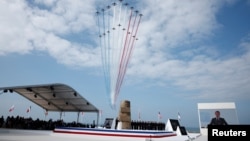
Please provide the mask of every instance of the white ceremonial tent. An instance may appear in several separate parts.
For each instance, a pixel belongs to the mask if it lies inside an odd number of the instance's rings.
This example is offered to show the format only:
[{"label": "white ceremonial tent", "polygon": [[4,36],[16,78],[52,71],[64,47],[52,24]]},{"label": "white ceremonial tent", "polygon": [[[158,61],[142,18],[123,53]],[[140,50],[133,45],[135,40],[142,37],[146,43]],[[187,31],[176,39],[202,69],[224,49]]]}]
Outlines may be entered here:
[{"label": "white ceremonial tent", "polygon": [[91,103],[87,100],[75,90],[71,87],[65,84],[58,83],[54,83],[52,84],[28,85],[22,86],[20,86],[0,87],[0,92],[3,93],[16,93],[22,96],[41,107],[46,110],[48,111],[67,112],[78,112],[77,123],[78,121],[80,112],[93,112],[97,113],[97,123],[98,125],[99,113],[99,109],[97,108]]}]

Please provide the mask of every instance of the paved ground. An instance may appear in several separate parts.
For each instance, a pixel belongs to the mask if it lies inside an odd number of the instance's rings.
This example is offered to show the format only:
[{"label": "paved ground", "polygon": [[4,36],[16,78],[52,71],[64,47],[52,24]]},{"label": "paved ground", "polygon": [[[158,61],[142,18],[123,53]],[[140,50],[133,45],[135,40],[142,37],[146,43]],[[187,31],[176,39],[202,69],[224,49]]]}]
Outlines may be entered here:
[{"label": "paved ground", "polygon": [[206,136],[199,136],[198,138],[193,141],[208,141],[208,137]]}]

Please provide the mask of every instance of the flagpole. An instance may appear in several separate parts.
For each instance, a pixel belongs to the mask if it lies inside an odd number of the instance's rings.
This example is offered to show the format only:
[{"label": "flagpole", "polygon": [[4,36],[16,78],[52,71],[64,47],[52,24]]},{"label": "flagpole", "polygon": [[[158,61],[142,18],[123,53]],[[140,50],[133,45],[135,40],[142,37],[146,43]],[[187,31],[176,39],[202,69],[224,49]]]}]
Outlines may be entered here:
[{"label": "flagpole", "polygon": [[158,121],[156,122],[159,122],[159,111],[158,114]]},{"label": "flagpole", "polygon": [[46,118],[48,114],[48,110],[44,109],[45,120],[46,122]]},{"label": "flagpole", "polygon": [[138,110],[138,121],[141,121],[141,111],[139,107]]},{"label": "flagpole", "polygon": [[82,124],[84,120],[84,112],[81,112],[82,117],[81,115],[82,119]]},{"label": "flagpole", "polygon": [[47,114],[47,109],[45,112],[45,120],[46,122]]},{"label": "flagpole", "polygon": [[180,124],[181,121],[181,117],[179,111],[177,117]]},{"label": "flagpole", "polygon": [[160,122],[160,120],[162,117],[160,112],[158,112],[158,122]]},{"label": "flagpole", "polygon": [[77,125],[79,122],[80,110],[77,114]]},{"label": "flagpole", "polygon": [[31,106],[30,105],[26,111],[27,115],[27,118],[31,117],[30,116],[30,114],[29,114],[31,110]]},{"label": "flagpole", "polygon": [[12,112],[14,111],[15,107],[14,103],[10,108],[9,111],[9,113],[11,113],[10,117],[12,115],[13,117],[13,113]]},{"label": "flagpole", "polygon": [[138,117],[138,121],[141,121],[141,114],[139,110]]}]

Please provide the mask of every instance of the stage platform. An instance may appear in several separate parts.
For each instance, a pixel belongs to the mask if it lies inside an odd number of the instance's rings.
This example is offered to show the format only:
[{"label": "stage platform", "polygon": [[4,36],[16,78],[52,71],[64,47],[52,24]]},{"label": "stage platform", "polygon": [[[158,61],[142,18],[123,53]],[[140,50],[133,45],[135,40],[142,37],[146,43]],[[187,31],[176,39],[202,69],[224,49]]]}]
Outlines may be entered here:
[{"label": "stage platform", "polygon": [[193,133],[189,134],[189,138],[186,136],[175,136],[159,138],[147,138],[127,137],[119,137],[105,136],[85,135],[74,134],[54,133],[53,131],[33,130],[10,129],[0,128],[0,141],[46,141],[56,141],[54,140],[66,141],[70,140],[79,141],[85,140],[92,141],[113,141],[111,140],[118,141],[167,141],[186,141],[190,139],[197,141],[205,141],[208,139],[205,137],[201,136],[197,133]]}]

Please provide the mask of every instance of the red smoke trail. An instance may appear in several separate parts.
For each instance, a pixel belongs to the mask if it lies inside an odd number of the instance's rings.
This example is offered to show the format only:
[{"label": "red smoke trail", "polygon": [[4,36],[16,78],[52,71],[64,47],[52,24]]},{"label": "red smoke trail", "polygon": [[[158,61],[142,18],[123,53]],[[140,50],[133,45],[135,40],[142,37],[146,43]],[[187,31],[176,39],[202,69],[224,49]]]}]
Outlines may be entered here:
[{"label": "red smoke trail", "polygon": [[[126,62],[125,61],[125,66],[121,77],[123,77],[119,80],[121,81],[119,85],[119,87],[117,87],[116,93],[119,94],[122,83],[127,69],[127,66],[131,57],[132,51],[134,47],[134,41],[135,41],[138,30],[140,24],[141,18],[142,15],[140,13],[140,16],[136,29],[134,36],[131,37],[134,38],[130,47],[129,54],[129,55]],[[135,20],[136,22],[136,17]]]}]

